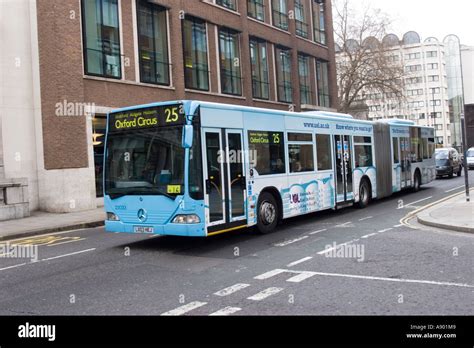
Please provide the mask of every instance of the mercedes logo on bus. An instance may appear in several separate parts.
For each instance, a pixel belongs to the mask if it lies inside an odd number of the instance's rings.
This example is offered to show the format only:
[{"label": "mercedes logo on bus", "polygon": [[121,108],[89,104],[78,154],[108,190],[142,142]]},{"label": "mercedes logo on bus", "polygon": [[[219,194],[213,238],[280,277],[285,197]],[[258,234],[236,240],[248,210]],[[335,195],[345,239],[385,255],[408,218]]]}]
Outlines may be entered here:
[{"label": "mercedes logo on bus", "polygon": [[137,214],[138,219],[142,222],[145,222],[147,219],[147,213],[144,209],[140,209]]}]

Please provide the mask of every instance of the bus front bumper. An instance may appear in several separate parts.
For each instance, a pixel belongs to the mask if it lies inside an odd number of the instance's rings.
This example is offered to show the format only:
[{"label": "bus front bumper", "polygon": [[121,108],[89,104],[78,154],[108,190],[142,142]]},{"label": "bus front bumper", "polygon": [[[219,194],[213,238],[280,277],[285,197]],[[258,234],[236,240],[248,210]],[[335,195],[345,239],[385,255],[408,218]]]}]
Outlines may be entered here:
[{"label": "bus front bumper", "polygon": [[[165,235],[199,237],[203,237],[207,236],[204,223],[192,224],[177,224],[155,225],[151,224],[147,225],[137,225],[125,223],[118,221],[113,221],[105,220],[105,228],[106,232],[121,233],[127,233],[147,235]],[[153,232],[143,232],[143,230],[149,230],[149,228],[153,228]]]}]

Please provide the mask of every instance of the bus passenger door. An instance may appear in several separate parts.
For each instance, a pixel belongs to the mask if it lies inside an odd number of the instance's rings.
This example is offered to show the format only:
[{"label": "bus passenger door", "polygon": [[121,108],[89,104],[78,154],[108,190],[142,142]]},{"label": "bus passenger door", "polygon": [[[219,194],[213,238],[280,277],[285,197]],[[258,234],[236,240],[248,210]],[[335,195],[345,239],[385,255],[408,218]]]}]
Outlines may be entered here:
[{"label": "bus passenger door", "polygon": [[351,136],[343,135],[334,135],[334,146],[336,162],[336,202],[340,203],[354,200],[353,189],[353,179],[351,143]]},{"label": "bus passenger door", "polygon": [[245,219],[246,217],[245,209],[246,191],[246,186],[244,162],[243,143],[243,135],[241,130],[226,130],[227,175],[228,208],[228,221],[232,222]]},{"label": "bus passenger door", "polygon": [[221,130],[219,129],[203,129],[203,136],[203,150],[204,170],[205,193],[206,217],[207,226],[219,225],[225,223],[224,208],[225,210],[224,183],[224,161],[222,158],[223,148]]},{"label": "bus passenger door", "polygon": [[401,189],[411,186],[411,161],[410,157],[411,153],[410,148],[409,138],[400,138],[400,143],[401,165]]},{"label": "bus passenger door", "polygon": [[205,191],[205,210],[207,226],[209,227],[207,231],[209,236],[210,235],[246,226],[246,210],[245,206],[246,194],[246,186],[244,160],[243,145],[243,135],[241,130],[229,130],[206,128],[203,131],[203,150]]}]

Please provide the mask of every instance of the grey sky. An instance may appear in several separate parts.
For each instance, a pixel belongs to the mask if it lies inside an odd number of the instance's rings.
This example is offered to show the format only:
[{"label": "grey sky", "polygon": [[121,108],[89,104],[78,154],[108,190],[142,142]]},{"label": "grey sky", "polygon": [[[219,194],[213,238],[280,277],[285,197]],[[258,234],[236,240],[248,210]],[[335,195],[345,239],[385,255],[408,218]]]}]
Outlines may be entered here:
[{"label": "grey sky", "polygon": [[[455,34],[459,36],[462,44],[474,46],[474,22],[473,18],[474,10],[474,0],[449,0],[451,1],[440,0],[364,0],[374,8],[379,8],[390,16],[394,21],[392,31],[400,37],[406,32],[410,30],[414,30],[418,32],[423,40],[431,36],[436,37],[442,41],[447,34]],[[353,0],[353,5],[357,4],[360,0]]]}]

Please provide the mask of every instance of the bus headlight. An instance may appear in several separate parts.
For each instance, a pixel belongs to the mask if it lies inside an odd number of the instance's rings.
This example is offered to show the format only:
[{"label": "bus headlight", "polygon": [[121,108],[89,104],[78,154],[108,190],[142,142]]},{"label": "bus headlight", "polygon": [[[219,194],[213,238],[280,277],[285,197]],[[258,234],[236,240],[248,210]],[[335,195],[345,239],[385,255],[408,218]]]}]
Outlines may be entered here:
[{"label": "bus headlight", "polygon": [[119,217],[115,214],[110,212],[107,212],[107,220],[110,221],[120,221]]},{"label": "bus headlight", "polygon": [[172,222],[172,223],[187,224],[196,224],[201,222],[200,217],[195,214],[192,214],[188,215],[179,215],[175,216]]}]

